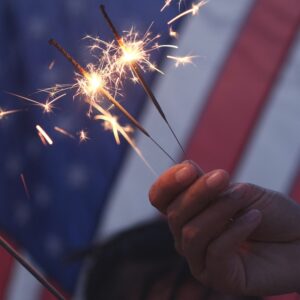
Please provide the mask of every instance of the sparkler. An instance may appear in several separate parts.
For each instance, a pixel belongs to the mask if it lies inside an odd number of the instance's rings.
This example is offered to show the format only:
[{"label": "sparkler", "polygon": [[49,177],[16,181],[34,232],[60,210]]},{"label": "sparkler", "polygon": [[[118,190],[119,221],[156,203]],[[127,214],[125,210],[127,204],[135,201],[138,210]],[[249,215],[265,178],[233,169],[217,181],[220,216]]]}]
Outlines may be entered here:
[{"label": "sparkler", "polygon": [[175,17],[169,21],[168,22],[167,24],[170,25],[179,19],[189,14],[195,15],[199,12],[200,8],[207,4],[208,2],[208,0],[201,0],[201,1],[197,3],[198,4],[193,3],[191,8],[179,14]]},{"label": "sparkler", "polygon": [[125,43],[123,38],[119,34],[115,26],[110,18],[107,13],[104,5],[100,5],[100,9],[116,40],[125,57],[127,58],[127,63],[136,77],[156,108],[163,119],[169,128],[181,149],[183,153],[185,153],[183,147],[167,119],[158,101],[150,88],[143,77],[137,62],[138,62],[141,56],[140,52],[136,49],[132,48],[132,45]]},{"label": "sparkler", "polygon": [[30,273],[55,297],[59,300],[65,300],[65,299],[61,294],[50,282],[46,280],[42,274],[37,270],[23,257],[11,246],[0,236],[0,245],[12,256]]},{"label": "sparkler", "polygon": [[[87,101],[91,107],[96,107],[94,96],[100,94],[112,103],[116,107],[147,137],[163,152],[175,163],[175,160],[162,148],[146,130],[108,91],[105,86],[105,79],[98,73],[94,72],[90,73],[84,68],[54,39],[50,39],[49,44],[55,47],[73,66],[80,74],[83,78],[84,82],[80,81],[79,85],[84,87],[83,90],[87,96]],[[92,93],[92,97],[90,97]]]}]

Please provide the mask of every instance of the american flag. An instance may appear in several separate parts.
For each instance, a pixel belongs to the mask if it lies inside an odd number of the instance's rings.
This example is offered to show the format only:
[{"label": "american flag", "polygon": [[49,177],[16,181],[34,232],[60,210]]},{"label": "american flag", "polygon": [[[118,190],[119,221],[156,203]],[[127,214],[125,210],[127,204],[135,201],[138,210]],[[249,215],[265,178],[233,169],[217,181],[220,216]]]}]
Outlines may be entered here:
[{"label": "american flag", "polygon": [[[186,158],[194,160],[206,171],[216,168],[225,168],[236,181],[247,181],[289,194],[300,201],[300,141],[299,137],[300,119],[300,0],[211,0],[196,16],[185,18],[179,25],[179,49],[169,52],[170,55],[199,55],[196,64],[180,69],[162,56],[157,58],[166,76],[147,77],[170,122],[186,149]],[[88,143],[77,145],[74,141],[57,137],[54,147],[43,148],[33,129],[36,123],[53,124],[53,120],[33,109],[0,121],[1,153],[0,230],[27,257],[67,294],[75,299],[82,299],[85,265],[81,264],[68,264],[65,259],[72,251],[83,248],[112,234],[157,215],[147,200],[147,191],[155,178],[135,154],[126,145],[116,146],[110,133],[105,132],[80,114],[80,107],[69,110],[71,98],[62,103],[63,114],[57,112],[56,125],[66,128],[88,128],[92,138]],[[58,38],[80,61],[87,62],[88,58],[80,40],[85,34],[96,35],[100,33],[104,39],[111,39],[110,33],[99,14],[97,1],[72,0],[66,1],[7,1],[0,2],[0,89],[29,94],[38,88],[46,87],[55,82],[71,82],[73,70],[46,45],[49,37]],[[107,6],[119,28],[128,29],[133,23],[142,33],[154,19],[153,31],[167,32],[166,21],[178,12],[176,4],[160,14],[163,1],[121,1],[107,1]],[[10,300],[25,299],[45,300],[52,298],[23,268],[1,250],[0,255],[0,299]],[[131,87],[126,93],[130,110],[170,153],[180,161],[184,157],[157,113],[145,98],[141,88]],[[147,159],[158,173],[170,166],[170,161],[142,136],[136,133],[135,140]],[[3,109],[20,103],[2,93],[0,102]],[[25,176],[31,195],[28,200],[20,182],[20,173]],[[297,299],[297,294],[277,297],[277,299]],[[51,71],[47,67],[54,58],[56,63]]]}]

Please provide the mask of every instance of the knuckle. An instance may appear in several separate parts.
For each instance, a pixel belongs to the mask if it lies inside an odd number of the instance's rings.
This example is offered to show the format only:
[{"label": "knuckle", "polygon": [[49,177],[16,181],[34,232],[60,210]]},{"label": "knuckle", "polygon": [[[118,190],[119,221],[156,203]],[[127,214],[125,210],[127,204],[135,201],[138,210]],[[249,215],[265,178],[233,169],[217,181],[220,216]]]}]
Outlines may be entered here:
[{"label": "knuckle", "polygon": [[168,211],[167,219],[168,217],[168,222],[169,224],[172,229],[176,229],[180,227],[180,215],[175,211],[170,211],[169,213]]},{"label": "knuckle", "polygon": [[182,243],[183,251],[187,251],[191,249],[193,249],[194,245],[196,244],[199,238],[199,231],[195,228],[187,225],[183,227],[182,232]]}]

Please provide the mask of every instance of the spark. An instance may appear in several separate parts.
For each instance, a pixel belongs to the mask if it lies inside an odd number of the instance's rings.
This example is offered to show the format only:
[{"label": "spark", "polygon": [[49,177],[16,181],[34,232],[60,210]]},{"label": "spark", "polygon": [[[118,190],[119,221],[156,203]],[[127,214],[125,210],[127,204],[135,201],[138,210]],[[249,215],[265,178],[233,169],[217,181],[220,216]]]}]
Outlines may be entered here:
[{"label": "spark", "polygon": [[182,66],[188,64],[193,64],[193,59],[199,57],[197,56],[172,56],[168,55],[167,58],[168,58],[175,61],[175,67],[178,67],[182,65]]},{"label": "spark", "polygon": [[56,127],[55,125],[54,130],[70,138],[75,139],[74,135],[73,135],[64,129],[61,128],[57,126]]},{"label": "spark", "polygon": [[169,25],[173,23],[179,19],[189,14],[192,14],[194,16],[199,12],[200,8],[207,4],[208,2],[208,0],[201,0],[201,1],[197,3],[198,4],[193,3],[191,8],[179,14],[175,17],[169,21],[168,22],[167,24]]},{"label": "spark", "polygon": [[[40,125],[36,125],[36,128],[41,139],[44,145],[45,145],[44,141],[46,141],[49,145],[53,145],[53,141],[52,140],[42,127]],[[42,137],[44,138],[41,138]]]},{"label": "spark", "polygon": [[30,199],[30,195],[28,187],[26,182],[25,177],[23,173],[21,173],[20,176],[20,178],[22,182],[24,189],[25,192],[28,199]]},{"label": "spark", "polygon": [[164,6],[162,7],[160,11],[163,12],[166,8],[170,6],[172,2],[172,0],[165,0]]},{"label": "spark", "polygon": [[[17,94],[9,92],[6,92],[9,94],[16,97],[27,101],[33,103],[33,105],[35,105],[42,108],[44,113],[49,113],[53,111],[54,107],[53,103],[57,101],[63,97],[66,96],[66,93],[62,94],[58,96],[53,99],[51,97],[51,93],[50,95],[48,99],[47,99],[45,103],[42,103],[31,98],[27,97]],[[45,90],[40,90],[43,91]]]},{"label": "spark", "polygon": [[55,64],[55,60],[54,60],[49,64],[48,69],[51,70],[52,70]]},{"label": "spark", "polygon": [[169,36],[174,38],[178,38],[178,33],[171,28],[173,27],[170,27],[169,30]]},{"label": "spark", "polygon": [[[77,82],[79,87],[78,92],[77,90],[77,95],[83,94],[86,98],[86,102],[90,105],[90,109],[89,114],[92,108],[97,102],[98,97],[101,96],[108,100],[126,116],[138,129],[148,137],[152,139],[148,132],[144,128],[118,101],[114,98],[106,87],[101,84],[97,84],[98,91],[93,95],[86,94],[86,91],[92,90],[91,86],[90,88],[91,80],[90,81],[91,76],[90,73],[85,69],[54,39],[49,40],[49,44],[54,46],[58,50],[59,50],[80,74],[78,74],[79,78]],[[93,70],[94,67],[92,65],[88,65],[89,68]],[[92,82],[94,87],[95,85],[94,80]]]},{"label": "spark", "polygon": [[101,113],[100,115],[95,115],[95,120],[100,120],[104,121],[104,128],[108,130],[112,130],[117,144],[120,144],[120,139],[119,134],[123,137],[137,154],[153,174],[156,176],[156,173],[147,161],[139,149],[134,142],[130,137],[128,133],[132,131],[132,127],[124,126],[124,127],[119,124],[116,116],[114,116],[107,111],[106,111],[100,106],[96,104],[95,103],[94,107],[97,111]]},{"label": "spark", "polygon": [[5,116],[17,113],[23,111],[22,109],[8,110],[6,110],[6,111],[0,108],[0,120],[2,120]]},{"label": "spark", "polygon": [[78,133],[80,142],[84,142],[88,140],[89,139],[88,134],[85,130],[82,130]]}]

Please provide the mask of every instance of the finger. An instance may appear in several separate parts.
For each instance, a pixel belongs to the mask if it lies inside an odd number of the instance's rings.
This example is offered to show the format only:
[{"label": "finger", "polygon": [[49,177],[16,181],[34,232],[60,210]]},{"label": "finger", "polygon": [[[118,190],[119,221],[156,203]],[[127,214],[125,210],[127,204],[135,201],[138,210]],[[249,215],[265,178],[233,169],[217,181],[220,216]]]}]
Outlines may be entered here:
[{"label": "finger", "polygon": [[152,186],[149,193],[149,197],[151,204],[161,211],[161,212],[165,213],[166,208],[173,199],[186,188],[195,181],[198,177],[202,175],[202,171],[193,163],[189,161],[187,161],[171,168],[161,175],[159,178]]},{"label": "finger", "polygon": [[244,242],[260,223],[262,219],[262,215],[260,211],[256,209],[251,209],[234,221],[230,227],[215,240],[210,244],[207,250],[207,259],[214,265],[218,264],[225,260],[230,256],[231,256],[239,249],[240,245]]},{"label": "finger", "polygon": [[235,216],[247,203],[244,203],[241,199],[247,190],[247,185],[239,184],[233,188],[233,190],[221,199],[216,202],[183,226],[176,240],[177,247],[182,255],[192,257],[197,257],[199,269],[204,269],[204,262],[207,248],[211,241],[217,238],[228,227],[229,219]]},{"label": "finger", "polygon": [[170,228],[172,232],[175,237],[175,240],[180,241],[181,231],[183,226],[190,220],[200,213],[217,198],[217,195],[227,187],[229,183],[229,178],[228,173],[223,170],[216,170],[206,174],[200,178],[195,181],[188,189],[181,194],[168,206],[167,211],[167,215]]}]

